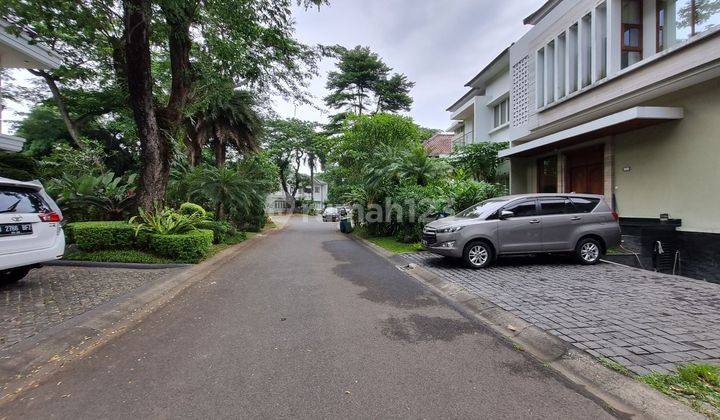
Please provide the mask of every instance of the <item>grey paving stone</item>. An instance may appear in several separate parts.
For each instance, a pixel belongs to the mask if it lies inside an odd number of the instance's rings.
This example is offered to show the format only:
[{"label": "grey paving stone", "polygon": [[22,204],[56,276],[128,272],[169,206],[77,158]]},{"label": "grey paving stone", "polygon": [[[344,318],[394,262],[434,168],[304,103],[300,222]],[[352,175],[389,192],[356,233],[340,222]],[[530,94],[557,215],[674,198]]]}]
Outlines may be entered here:
[{"label": "grey paving stone", "polygon": [[6,349],[22,340],[63,322],[68,319],[81,314],[103,303],[145,284],[156,281],[177,270],[140,270],[73,267],[44,267],[30,272],[26,278],[15,284],[0,286],[0,351]]},{"label": "grey paving stone", "polygon": [[574,344],[596,357],[622,357],[634,373],[643,374],[650,371],[668,372],[678,363],[720,360],[720,285],[696,280],[608,264],[585,266],[547,261],[512,259],[483,270],[470,270],[426,252],[405,254],[404,258],[501,306],[561,339]]}]

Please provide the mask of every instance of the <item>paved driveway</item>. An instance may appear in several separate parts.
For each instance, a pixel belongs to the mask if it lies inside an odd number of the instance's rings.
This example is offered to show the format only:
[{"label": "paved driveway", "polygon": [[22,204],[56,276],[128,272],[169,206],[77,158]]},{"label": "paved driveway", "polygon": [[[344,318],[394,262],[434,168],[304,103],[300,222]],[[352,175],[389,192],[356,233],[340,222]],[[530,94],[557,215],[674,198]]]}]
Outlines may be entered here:
[{"label": "paved driveway", "polygon": [[0,286],[0,351],[4,350],[24,339],[46,330],[143,285],[148,285],[177,270],[144,270],[73,267],[44,267],[30,272],[27,277],[18,283]]},{"label": "paved driveway", "polygon": [[337,223],[303,222],[298,216],[283,231],[271,233],[145,319],[135,327],[1,409],[7,418],[292,418],[453,418],[564,419],[611,418],[600,406],[486,330],[468,321],[394,266],[365,247],[337,232]]},{"label": "paved driveway", "polygon": [[404,255],[405,261],[417,263],[430,271],[467,289],[596,357],[607,357],[625,366],[637,374],[646,374],[652,371],[670,371],[678,363],[697,361],[720,363],[720,285],[692,279],[662,274],[606,263],[588,267],[555,258],[538,259],[516,258],[501,260],[500,264],[483,270],[473,270],[464,268],[456,262],[425,252]]}]

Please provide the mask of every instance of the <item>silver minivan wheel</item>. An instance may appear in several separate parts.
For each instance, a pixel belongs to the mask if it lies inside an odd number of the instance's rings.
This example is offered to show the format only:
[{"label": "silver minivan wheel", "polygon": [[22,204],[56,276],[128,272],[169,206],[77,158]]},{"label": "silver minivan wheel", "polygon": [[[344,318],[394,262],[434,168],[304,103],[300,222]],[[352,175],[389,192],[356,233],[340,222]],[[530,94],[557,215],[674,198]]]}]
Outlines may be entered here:
[{"label": "silver minivan wheel", "polygon": [[602,254],[602,249],[598,241],[591,238],[587,238],[582,240],[577,244],[576,251],[577,256],[581,263],[588,265],[597,263],[599,261]]},{"label": "silver minivan wheel", "polygon": [[485,242],[473,242],[467,246],[463,255],[466,264],[472,268],[483,268],[488,266],[492,262],[493,254],[491,249]]}]

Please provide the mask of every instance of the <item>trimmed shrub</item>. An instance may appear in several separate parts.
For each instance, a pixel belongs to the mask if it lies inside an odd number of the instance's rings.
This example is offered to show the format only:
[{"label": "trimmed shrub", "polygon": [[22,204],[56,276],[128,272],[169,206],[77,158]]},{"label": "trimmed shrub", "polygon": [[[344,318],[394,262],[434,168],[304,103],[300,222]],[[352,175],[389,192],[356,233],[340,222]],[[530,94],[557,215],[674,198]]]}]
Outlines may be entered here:
[{"label": "trimmed shrub", "polygon": [[118,221],[97,222],[82,222],[70,223],[65,227],[71,231],[71,239],[72,237],[80,250],[87,251],[93,251],[107,249],[131,249],[135,247],[135,228],[126,222]]},{"label": "trimmed shrub", "polygon": [[213,243],[216,244],[222,243],[226,237],[234,235],[238,232],[237,231],[234,226],[227,222],[221,221],[208,221],[201,223],[198,227],[202,229],[213,230]]},{"label": "trimmed shrub", "polygon": [[192,215],[198,213],[205,217],[207,216],[207,211],[201,206],[197,204],[189,202],[185,202],[180,205],[179,210],[180,214],[188,215]]},{"label": "trimmed shrub", "polygon": [[192,263],[196,263],[203,258],[208,255],[212,248],[213,240],[213,234],[212,230],[200,229],[183,234],[171,235],[148,234],[148,243],[150,250],[157,254],[170,259]]}]

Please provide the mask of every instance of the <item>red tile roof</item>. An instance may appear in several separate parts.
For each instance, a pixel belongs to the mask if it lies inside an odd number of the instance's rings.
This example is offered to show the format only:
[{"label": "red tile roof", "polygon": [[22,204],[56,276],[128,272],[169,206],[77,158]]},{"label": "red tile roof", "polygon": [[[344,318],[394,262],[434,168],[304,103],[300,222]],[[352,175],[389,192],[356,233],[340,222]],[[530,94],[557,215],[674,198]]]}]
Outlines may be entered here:
[{"label": "red tile roof", "polygon": [[427,152],[428,156],[432,156],[434,157],[448,155],[452,154],[452,144],[453,134],[445,133],[438,133],[429,139],[423,142],[423,146],[424,146]]}]

